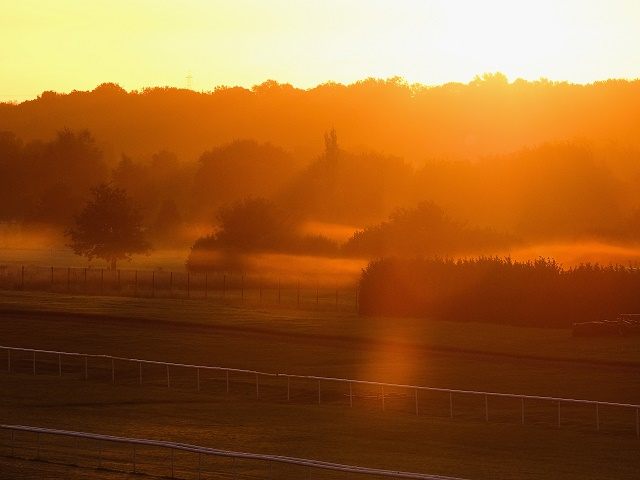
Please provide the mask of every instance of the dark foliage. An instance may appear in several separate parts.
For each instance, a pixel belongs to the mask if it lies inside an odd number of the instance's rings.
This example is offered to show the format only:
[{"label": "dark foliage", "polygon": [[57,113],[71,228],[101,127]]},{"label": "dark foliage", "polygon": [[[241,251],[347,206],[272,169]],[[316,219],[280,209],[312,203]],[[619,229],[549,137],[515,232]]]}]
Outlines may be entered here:
[{"label": "dark foliage", "polygon": [[118,260],[127,259],[134,253],[145,253],[150,250],[150,246],[144,236],[141,216],[127,195],[124,190],[102,184],[92,190],[93,197],[76,217],[74,226],[66,232],[71,241],[70,246],[76,254],[85,256],[90,260],[95,257],[106,260],[114,270]]},{"label": "dark foliage", "polygon": [[366,315],[404,316],[427,317],[447,320],[468,321],[551,327],[569,327],[573,322],[594,321],[614,318],[618,313],[640,312],[640,269],[627,267],[586,264],[565,271],[556,261],[545,259],[523,263],[501,258],[480,257],[465,260],[429,259],[405,259],[391,258],[372,261],[363,272],[360,281],[360,313]]},{"label": "dark foliage", "polygon": [[343,248],[345,253],[370,258],[392,255],[400,255],[404,256],[423,255],[427,256],[490,251],[513,244],[516,240],[510,236],[497,233],[489,229],[474,228],[453,220],[438,206],[430,202],[423,202],[413,209],[398,209],[391,214],[388,221],[357,231],[346,243]]}]

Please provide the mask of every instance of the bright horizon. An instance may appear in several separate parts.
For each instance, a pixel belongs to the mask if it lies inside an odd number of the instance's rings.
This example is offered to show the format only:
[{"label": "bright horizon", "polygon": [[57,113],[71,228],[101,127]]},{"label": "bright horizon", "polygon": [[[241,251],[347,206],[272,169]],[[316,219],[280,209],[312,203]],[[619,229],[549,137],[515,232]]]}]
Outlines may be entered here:
[{"label": "bright horizon", "polygon": [[206,91],[223,84],[249,87],[271,79],[305,89],[329,81],[349,83],[368,77],[386,78],[399,76],[411,83],[440,84],[452,81],[467,82],[480,73],[502,71],[510,80],[543,78],[582,84],[612,78],[634,79],[640,77],[640,3],[628,0],[604,2],[568,0],[564,1],[405,1],[397,2],[356,0],[348,3],[337,1],[216,1],[196,0],[160,3],[147,0],[99,2],[58,1],[27,0],[6,5],[0,23],[0,42],[4,46],[0,68],[0,101],[19,101],[34,98],[44,91],[91,90],[101,83],[114,82],[131,91],[154,86],[188,87],[187,75],[192,75],[191,88]]}]

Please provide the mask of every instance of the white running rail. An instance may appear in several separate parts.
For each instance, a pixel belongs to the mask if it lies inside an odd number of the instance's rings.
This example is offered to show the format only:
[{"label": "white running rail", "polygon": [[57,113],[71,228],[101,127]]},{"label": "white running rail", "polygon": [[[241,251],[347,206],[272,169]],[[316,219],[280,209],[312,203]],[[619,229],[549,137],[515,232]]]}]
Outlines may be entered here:
[{"label": "white running rail", "polygon": [[[201,455],[224,457],[246,460],[255,460],[296,465],[316,469],[329,470],[354,474],[401,479],[434,480],[463,480],[459,478],[400,471],[387,470],[340,464],[315,460],[275,455],[240,452],[217,449],[181,443],[165,441],[115,436],[53,429],[18,425],[0,425],[0,429],[15,432],[29,432],[39,434],[80,438],[99,441],[132,445],[142,445],[151,446],[194,453]],[[198,461],[198,468],[202,465]]]},{"label": "white running rail", "polygon": [[[381,386],[381,398],[383,410],[385,405],[385,387],[412,391],[415,398],[415,415],[419,413],[418,392],[425,391],[449,393],[450,416],[453,417],[453,394],[459,394],[480,396],[484,397],[485,409],[485,420],[489,422],[489,398],[509,398],[521,400],[521,423],[525,424],[525,400],[538,401],[545,401],[557,404],[557,425],[561,425],[561,404],[579,404],[595,406],[595,421],[597,430],[600,431],[600,407],[619,407],[635,411],[635,434],[640,439],[640,404],[635,404],[599,401],[594,400],[495,392],[440,388],[405,384],[398,384],[331,377],[285,374],[216,366],[198,365],[169,362],[105,355],[23,348],[4,346],[0,346],[0,350],[5,350],[7,354],[7,371],[11,372],[11,352],[26,352],[32,354],[33,371],[34,375],[36,371],[36,354],[57,355],[58,359],[59,374],[62,375],[62,356],[84,358],[85,366],[84,374],[86,379],[88,375],[87,366],[87,359],[91,358],[111,360],[111,379],[115,384],[115,361],[138,363],[140,374],[142,380],[142,364],[165,366],[167,373],[167,386],[170,386],[170,378],[169,367],[176,367],[194,369],[197,375],[197,389],[200,390],[200,370],[219,371],[227,373],[227,383],[229,373],[249,374],[255,376],[256,390],[256,396],[259,397],[259,377],[278,377],[290,379],[312,380],[318,383],[318,403],[321,403],[321,382],[335,382],[349,385],[350,406],[353,406],[353,385]],[[287,382],[287,391],[289,386]]]}]

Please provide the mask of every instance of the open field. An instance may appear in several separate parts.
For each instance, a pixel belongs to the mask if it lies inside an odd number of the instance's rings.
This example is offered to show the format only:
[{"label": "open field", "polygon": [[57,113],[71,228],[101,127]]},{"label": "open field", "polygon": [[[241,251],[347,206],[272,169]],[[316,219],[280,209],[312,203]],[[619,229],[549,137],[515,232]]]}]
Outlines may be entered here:
[{"label": "open field", "polygon": [[[640,403],[640,349],[636,338],[572,338],[569,331],[405,319],[361,318],[346,312],[325,312],[239,307],[194,300],[95,297],[5,291],[0,298],[0,345],[80,352],[308,375],[330,376],[442,387]],[[81,366],[65,362],[62,380],[43,355],[37,376],[31,375],[29,357],[16,355],[12,361],[12,374],[0,373],[3,392],[0,421],[110,434],[168,439],[215,447],[322,459],[330,461],[475,478],[635,478],[640,459],[631,415],[623,429],[618,417],[598,434],[591,424],[593,412],[565,412],[568,428],[555,428],[554,412],[533,404],[531,423],[521,426],[509,416],[509,405],[504,408],[505,415],[485,423],[479,406],[456,403],[456,417],[450,420],[440,399],[424,397],[419,407],[426,412],[418,418],[402,406],[403,398],[391,399],[383,413],[376,400],[358,400],[358,408],[345,408],[344,391],[319,407],[312,398],[286,403],[283,384],[264,384],[260,401],[253,397],[251,379],[233,378],[231,392],[226,394],[218,378],[203,379],[203,394],[195,393],[193,374],[177,370],[170,390],[163,386],[164,372],[145,367],[145,384],[139,387],[130,368],[121,363],[115,386],[110,383],[107,369],[94,365],[89,383],[82,381]],[[17,460],[1,459],[0,464],[10,472]],[[74,478],[55,474],[56,467],[50,466],[52,478]]]},{"label": "open field", "polygon": [[[425,421],[414,417],[374,413],[364,410],[347,410],[331,407],[277,405],[257,402],[234,395],[217,398],[155,387],[139,388],[85,383],[42,377],[34,379],[23,376],[1,374],[0,378],[7,392],[2,398],[1,421],[128,436],[165,439],[228,449],[290,455],[384,468],[410,470],[480,479],[505,478],[632,479],[640,467],[637,440],[618,436],[546,428],[440,420]],[[129,468],[128,457],[124,456],[122,468]]]}]

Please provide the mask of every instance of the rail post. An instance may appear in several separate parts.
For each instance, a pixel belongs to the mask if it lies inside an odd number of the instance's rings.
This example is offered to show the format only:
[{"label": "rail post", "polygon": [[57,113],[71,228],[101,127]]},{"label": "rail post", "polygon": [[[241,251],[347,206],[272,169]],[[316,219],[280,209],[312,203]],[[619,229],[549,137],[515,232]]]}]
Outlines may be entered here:
[{"label": "rail post", "polygon": [[112,379],[112,383],[116,384],[115,383],[115,362],[113,358],[111,360]]},{"label": "rail post", "polygon": [[596,405],[596,427],[597,431],[600,431],[600,420],[599,409],[599,405],[596,401],[595,407]]},{"label": "rail post", "polygon": [[167,388],[170,388],[170,371],[168,363],[166,366]]},{"label": "rail post", "polygon": [[197,391],[200,392],[200,368],[198,367],[196,367],[196,373],[197,387]]},{"label": "rail post", "polygon": [[33,375],[36,375],[36,353],[34,350],[33,354],[32,365]]},{"label": "rail post", "polygon": [[523,426],[525,423],[525,401],[524,397],[521,397],[521,422]]},{"label": "rail post", "polygon": [[290,377],[287,377],[287,400],[289,403],[290,399]]},{"label": "rail post", "polygon": [[258,373],[255,374],[256,384],[256,399],[259,399],[259,377]]},{"label": "rail post", "polygon": [[419,405],[418,392],[419,392],[418,388],[415,388],[415,415],[418,416],[419,414]]},{"label": "rail post", "polygon": [[488,395],[485,394],[484,396],[485,404],[485,421],[488,422],[489,420],[489,412],[488,399]]},{"label": "rail post", "polygon": [[349,391],[350,407],[353,407],[353,393],[352,382],[349,382]]},{"label": "rail post", "polygon": [[560,402],[558,399],[557,404],[557,426],[560,427],[561,425],[561,409]]},{"label": "rail post", "polygon": [[381,385],[381,395],[382,411],[385,411],[385,396],[384,385]]},{"label": "rail post", "polygon": [[138,366],[139,380],[139,385],[142,385],[143,381],[142,372],[142,362],[138,362]]},{"label": "rail post", "polygon": [[229,391],[229,370],[226,370],[226,392],[228,395]]},{"label": "rail post", "polygon": [[63,376],[62,375],[62,369],[61,354],[58,354],[58,369],[59,377]]},{"label": "rail post", "polygon": [[318,380],[318,405],[322,404],[321,403],[321,382],[322,381]]},{"label": "rail post", "polygon": [[451,392],[449,392],[449,400],[450,414],[450,418],[453,418],[454,416],[453,403],[453,393]]},{"label": "rail post", "polygon": [[11,371],[11,350],[9,349],[7,349],[7,372],[10,373]]}]

